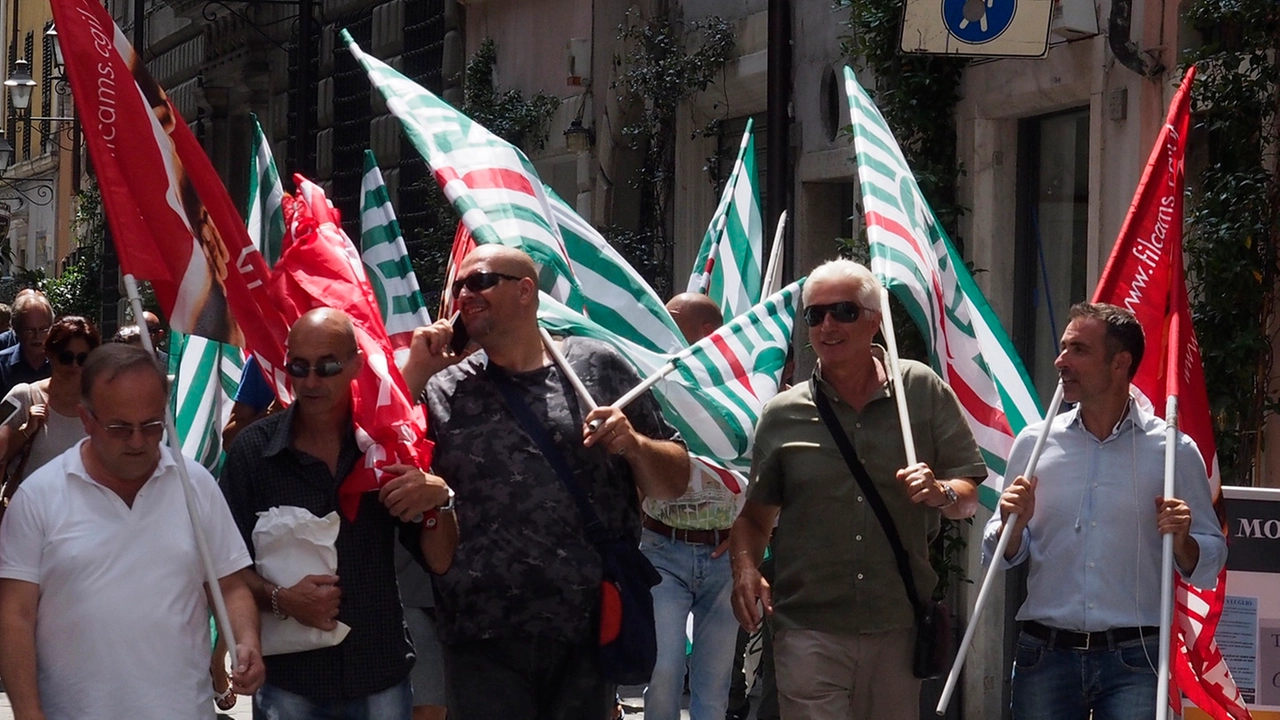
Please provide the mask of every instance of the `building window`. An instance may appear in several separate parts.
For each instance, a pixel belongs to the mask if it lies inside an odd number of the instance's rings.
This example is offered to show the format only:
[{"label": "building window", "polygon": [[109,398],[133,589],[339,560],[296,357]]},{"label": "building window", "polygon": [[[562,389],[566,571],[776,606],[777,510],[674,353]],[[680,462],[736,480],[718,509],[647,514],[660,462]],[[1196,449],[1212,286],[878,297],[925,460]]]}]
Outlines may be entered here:
[{"label": "building window", "polygon": [[1017,233],[1015,251],[1013,338],[1043,403],[1047,404],[1057,384],[1057,373],[1053,365],[1070,306],[1086,299],[1088,194],[1089,110],[1084,108],[1022,120],[1019,124],[1018,153]]}]

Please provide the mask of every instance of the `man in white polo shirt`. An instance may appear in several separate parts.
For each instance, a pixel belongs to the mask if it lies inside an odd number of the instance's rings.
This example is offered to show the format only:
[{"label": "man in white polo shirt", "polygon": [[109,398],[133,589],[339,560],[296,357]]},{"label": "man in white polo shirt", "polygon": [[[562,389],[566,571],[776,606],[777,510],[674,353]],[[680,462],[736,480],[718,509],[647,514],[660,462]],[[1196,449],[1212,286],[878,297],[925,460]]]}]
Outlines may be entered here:
[{"label": "man in white polo shirt", "polygon": [[240,573],[251,561],[220,491],[200,465],[160,447],[169,383],[151,354],[134,345],[108,344],[95,349],[83,367],[81,417],[89,437],[29,476],[16,494],[0,526],[0,672],[16,719],[211,718],[213,693],[209,673],[210,642],[204,578],[176,464],[184,461],[195,490],[195,500],[238,644],[232,687],[239,694],[253,694],[264,680],[264,667],[259,650],[257,609]]}]

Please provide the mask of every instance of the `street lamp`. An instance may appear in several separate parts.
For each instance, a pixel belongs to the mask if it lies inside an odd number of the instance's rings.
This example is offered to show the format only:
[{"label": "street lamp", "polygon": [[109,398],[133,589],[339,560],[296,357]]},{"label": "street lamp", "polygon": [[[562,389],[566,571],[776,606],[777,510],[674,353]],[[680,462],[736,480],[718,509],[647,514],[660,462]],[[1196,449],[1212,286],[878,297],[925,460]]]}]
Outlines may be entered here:
[{"label": "street lamp", "polygon": [[49,40],[52,46],[54,61],[54,75],[59,78],[65,78],[65,62],[63,52],[55,25],[51,24],[49,28],[44,34]]},{"label": "street lamp", "polygon": [[13,111],[20,113],[29,109],[32,92],[37,83],[32,76],[29,70],[29,63],[24,59],[18,59],[15,63],[15,69],[13,74],[3,82],[9,89]]}]

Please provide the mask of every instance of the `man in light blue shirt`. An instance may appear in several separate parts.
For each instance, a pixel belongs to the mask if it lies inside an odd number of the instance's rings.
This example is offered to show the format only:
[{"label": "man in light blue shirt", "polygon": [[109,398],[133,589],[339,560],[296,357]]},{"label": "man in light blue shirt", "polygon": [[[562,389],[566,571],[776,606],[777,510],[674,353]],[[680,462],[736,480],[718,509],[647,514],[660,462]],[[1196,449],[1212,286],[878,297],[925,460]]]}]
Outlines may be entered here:
[{"label": "man in light blue shirt", "polygon": [[[1205,465],[1193,441],[1182,434],[1176,450],[1175,497],[1163,498],[1165,424],[1130,396],[1130,382],[1143,356],[1144,340],[1141,326],[1129,311],[1111,305],[1082,303],[1072,308],[1056,365],[1063,382],[1064,399],[1077,407],[1049,420],[1048,436],[1034,478],[1017,477],[1002,493],[999,512],[987,524],[984,535],[984,562],[988,562],[1010,513],[1019,515],[1002,561],[1006,567],[1028,562],[1028,595],[1017,616],[1021,626],[1014,666],[1012,705],[1014,720],[1088,720],[1136,720],[1155,717],[1159,650],[1161,535],[1173,534],[1175,567],[1189,583],[1211,589],[1226,561],[1226,545],[1212,506]],[[1024,428],[1010,453],[1009,468],[1025,468],[1032,448],[1046,422]]]}]

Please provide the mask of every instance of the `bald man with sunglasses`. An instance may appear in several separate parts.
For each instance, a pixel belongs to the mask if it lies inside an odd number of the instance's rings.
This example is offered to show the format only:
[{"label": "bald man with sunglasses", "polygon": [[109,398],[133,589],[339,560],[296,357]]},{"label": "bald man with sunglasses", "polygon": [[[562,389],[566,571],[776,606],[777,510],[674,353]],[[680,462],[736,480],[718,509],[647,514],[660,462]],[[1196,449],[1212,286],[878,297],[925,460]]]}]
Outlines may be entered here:
[{"label": "bald man with sunglasses", "polygon": [[[412,700],[408,676],[414,661],[413,647],[406,638],[396,575],[394,543],[399,542],[438,572],[446,568],[456,534],[449,487],[439,478],[413,466],[393,464],[381,468],[388,477],[377,493],[364,493],[354,520],[342,516],[336,542],[337,570],[335,575],[309,575],[287,588],[248,571],[248,582],[260,610],[324,631],[334,630],[341,621],[352,629],[337,646],[267,656],[267,682],[254,699],[255,713],[278,720],[324,717],[410,720]],[[289,332],[285,369],[292,379],[294,402],[288,409],[255,422],[240,433],[229,449],[221,485],[241,533],[252,552],[252,535],[259,513],[278,506],[300,507],[321,518],[338,509],[338,488],[362,458],[351,417],[352,387],[364,363],[350,318],[337,309],[319,308],[302,315]]]},{"label": "bald man with sunglasses", "polygon": [[[803,287],[804,317],[818,362],[811,380],[782,392],[766,404],[756,434],[749,499],[731,531],[730,549],[734,578],[733,611],[744,628],[753,632],[766,618],[772,629],[781,716],[820,719],[918,718],[920,681],[912,675],[915,614],[886,533],[818,409],[825,402],[889,512],[905,549],[915,592],[928,601],[937,581],[928,559],[928,544],[940,529],[940,518],[963,519],[977,511],[977,486],[987,470],[953,392],[925,364],[902,361],[903,380],[919,462],[908,467],[885,351],[872,343],[880,324],[879,283],[864,265],[837,259],[815,268]],[[776,574],[771,586],[757,570],[772,530]]]}]

